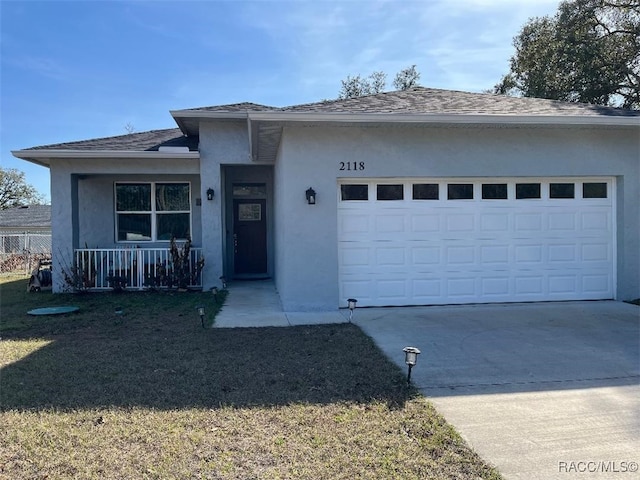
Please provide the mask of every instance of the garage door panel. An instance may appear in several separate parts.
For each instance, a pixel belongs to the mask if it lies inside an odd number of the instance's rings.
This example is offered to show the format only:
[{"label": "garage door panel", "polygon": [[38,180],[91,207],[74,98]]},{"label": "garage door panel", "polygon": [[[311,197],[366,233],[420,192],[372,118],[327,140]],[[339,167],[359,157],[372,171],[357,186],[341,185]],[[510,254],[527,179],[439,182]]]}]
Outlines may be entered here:
[{"label": "garage door panel", "polygon": [[608,266],[612,260],[611,256],[612,254],[610,245],[606,243],[588,243],[586,242],[581,245],[581,262],[591,262],[604,263],[604,266]]},{"label": "garage door panel", "polygon": [[548,284],[549,288],[548,292],[550,296],[561,295],[563,298],[567,295],[575,295],[577,292],[578,278],[578,274],[550,274],[548,278]]},{"label": "garage door panel", "polygon": [[600,295],[606,295],[609,290],[611,289],[610,278],[606,273],[602,273],[604,274],[584,275],[582,277],[582,290],[586,295],[590,295],[592,297],[601,298]]},{"label": "garage door panel", "polygon": [[496,276],[492,277],[490,276],[481,279],[481,294],[485,297],[490,298],[494,298],[495,301],[503,301],[503,299],[509,298],[512,292],[510,276],[505,276],[500,277]]},{"label": "garage door panel", "polygon": [[[381,214],[374,217],[375,228],[374,233],[378,234],[382,234],[382,236],[389,233],[398,234],[404,234],[406,229],[405,224],[405,220],[403,212],[399,212],[395,214]],[[376,236],[380,239],[380,235]]]},{"label": "garage door panel", "polygon": [[557,212],[558,213],[548,213],[548,228],[549,232],[553,232],[560,231],[564,233],[568,232],[572,232],[576,231],[577,226],[576,218],[577,214],[574,212],[565,212],[561,213]]},{"label": "garage door panel", "polygon": [[416,214],[411,217],[411,231],[414,233],[429,233],[440,232],[442,228],[441,225],[441,215],[437,214]]},{"label": "garage door panel", "polygon": [[376,282],[377,297],[383,305],[398,303],[395,301],[406,302],[409,297],[408,286],[408,282],[404,279],[389,279],[387,280],[377,280]]},{"label": "garage door panel", "polygon": [[[542,199],[515,200],[515,183],[536,183],[530,179],[500,179],[495,183],[508,183],[509,199],[447,200],[412,201],[411,197],[398,201],[339,202],[338,241],[341,298],[358,298],[358,305],[367,306],[559,300],[613,298],[613,267],[615,260],[613,199],[548,199],[550,180],[540,179]],[[431,179],[406,180],[405,197],[412,191],[411,183],[436,183]],[[553,179],[560,183],[576,183],[575,191],[581,194],[582,188],[577,179]],[[475,196],[482,193],[481,184],[492,180],[473,181]],[[609,184],[607,191],[613,193],[612,179],[606,180]],[[439,180],[442,197],[443,187],[449,180]]]},{"label": "garage door panel", "polygon": [[514,258],[514,263],[516,266],[524,264],[529,264],[527,265],[536,264],[542,264],[543,260],[543,246],[538,244],[534,244],[532,245],[515,245],[514,249],[515,253]]},{"label": "garage door panel", "polygon": [[514,284],[515,288],[514,293],[516,297],[524,300],[533,298],[540,299],[544,296],[545,291],[544,290],[545,279],[543,275],[521,274],[515,276],[515,280]]},{"label": "garage door panel", "polygon": [[509,245],[480,245],[480,265],[488,267],[500,265],[501,266],[508,266],[510,263],[511,254]]},{"label": "garage door panel", "polygon": [[548,256],[548,260],[550,264],[557,263],[572,263],[576,261],[577,257],[577,253],[576,251],[578,246],[574,244],[552,244],[547,247]]},{"label": "garage door panel", "polygon": [[511,227],[511,218],[509,213],[496,213],[492,214],[480,214],[480,231],[494,234],[500,232],[506,233],[510,231]]},{"label": "garage door panel", "polygon": [[612,227],[611,215],[610,211],[589,211],[581,212],[580,216],[582,231],[586,233],[597,233],[604,231],[611,231]]},{"label": "garage door panel", "polygon": [[410,247],[412,263],[415,266],[430,266],[432,267],[441,263],[441,246],[414,246]]},{"label": "garage door panel", "polygon": [[405,252],[405,248],[401,246],[395,247],[380,247],[375,250],[375,262],[376,266],[384,267],[385,266],[399,266],[406,267],[407,265]]},{"label": "garage door panel", "polygon": [[520,213],[515,215],[515,232],[537,232],[542,231],[543,227],[543,213]]},{"label": "garage door panel", "polygon": [[446,217],[445,223],[447,232],[455,233],[462,232],[470,232],[474,231],[475,225],[475,214],[468,214],[452,213]]},{"label": "garage door panel", "polygon": [[417,304],[424,303],[422,302],[429,303],[436,302],[441,299],[443,291],[442,283],[443,283],[441,278],[416,278],[411,280],[412,289],[411,293]]}]

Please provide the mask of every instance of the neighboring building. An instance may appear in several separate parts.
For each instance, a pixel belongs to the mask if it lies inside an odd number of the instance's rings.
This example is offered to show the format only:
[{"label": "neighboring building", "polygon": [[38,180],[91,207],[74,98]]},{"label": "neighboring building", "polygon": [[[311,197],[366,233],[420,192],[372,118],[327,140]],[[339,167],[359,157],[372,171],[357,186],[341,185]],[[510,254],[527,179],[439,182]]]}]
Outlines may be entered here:
[{"label": "neighboring building", "polygon": [[4,254],[27,253],[51,253],[51,205],[29,205],[0,210],[0,230],[1,248],[0,253]]},{"label": "neighboring building", "polygon": [[[68,256],[86,245],[107,249],[134,248],[138,255],[146,248],[165,248],[171,235],[190,236],[206,260],[202,281],[204,289],[219,285],[222,274],[229,279],[273,277],[285,310],[329,310],[345,306],[347,297],[358,298],[358,306],[411,305],[599,299],[630,299],[640,297],[640,112],[546,100],[438,90],[419,87],[404,91],[280,108],[247,103],[171,111],[179,128],[39,147],[12,152],[15,156],[51,168],[54,248]],[[60,290],[62,280],[54,268],[54,289]]]}]

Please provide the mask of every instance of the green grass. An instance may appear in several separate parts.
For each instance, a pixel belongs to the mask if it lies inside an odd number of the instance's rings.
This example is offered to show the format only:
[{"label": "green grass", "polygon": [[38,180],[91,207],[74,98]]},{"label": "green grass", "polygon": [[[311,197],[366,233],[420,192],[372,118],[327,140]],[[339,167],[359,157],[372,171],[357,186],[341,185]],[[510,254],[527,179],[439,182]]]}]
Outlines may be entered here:
[{"label": "green grass", "polygon": [[[500,478],[498,473],[484,463],[418,392],[405,386],[404,376],[356,326],[348,324],[282,328],[246,329],[202,329],[195,307],[204,303],[211,320],[218,307],[210,293],[143,293],[60,295],[26,292],[26,281],[2,281],[1,287],[0,401],[0,479],[111,478],[305,479],[376,478],[420,479],[429,478]],[[49,317],[27,316],[28,309],[53,305],[79,305],[77,314]],[[113,312],[120,305],[126,313],[120,317]]]}]

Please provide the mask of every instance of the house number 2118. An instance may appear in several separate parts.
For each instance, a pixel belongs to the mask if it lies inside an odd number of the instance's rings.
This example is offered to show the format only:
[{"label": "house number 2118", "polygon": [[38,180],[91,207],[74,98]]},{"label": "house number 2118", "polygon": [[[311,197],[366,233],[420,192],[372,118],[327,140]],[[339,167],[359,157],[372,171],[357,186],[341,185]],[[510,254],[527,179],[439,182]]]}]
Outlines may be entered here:
[{"label": "house number 2118", "polygon": [[352,161],[354,162],[339,162],[340,167],[339,168],[340,171],[350,171],[365,170],[365,162],[361,161],[361,162]]}]

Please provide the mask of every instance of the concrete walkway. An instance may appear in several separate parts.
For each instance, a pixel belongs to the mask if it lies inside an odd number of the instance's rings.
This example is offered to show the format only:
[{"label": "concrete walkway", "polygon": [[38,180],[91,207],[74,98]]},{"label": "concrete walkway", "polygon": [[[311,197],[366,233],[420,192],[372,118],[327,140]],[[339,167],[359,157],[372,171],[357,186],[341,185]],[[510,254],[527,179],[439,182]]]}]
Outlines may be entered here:
[{"label": "concrete walkway", "polygon": [[[496,466],[507,479],[551,479],[638,478],[640,455],[640,308],[619,302],[603,301],[430,307],[368,308],[355,310],[353,319],[399,367],[405,371],[403,348],[410,345],[420,348],[422,352],[412,375],[413,382],[483,458]],[[227,303],[216,318],[215,327],[258,327],[347,322],[348,311],[313,313],[283,312],[273,282],[240,282],[230,285]]]},{"label": "concrete walkway", "polygon": [[346,317],[341,311],[325,312],[284,312],[273,281],[268,280],[234,282],[228,285],[228,295],[224,306],[215,319],[214,328],[258,327],[277,326],[285,327],[287,326],[334,323],[343,323],[348,321],[348,314]]}]

